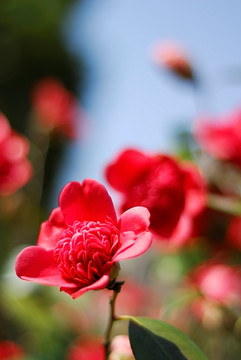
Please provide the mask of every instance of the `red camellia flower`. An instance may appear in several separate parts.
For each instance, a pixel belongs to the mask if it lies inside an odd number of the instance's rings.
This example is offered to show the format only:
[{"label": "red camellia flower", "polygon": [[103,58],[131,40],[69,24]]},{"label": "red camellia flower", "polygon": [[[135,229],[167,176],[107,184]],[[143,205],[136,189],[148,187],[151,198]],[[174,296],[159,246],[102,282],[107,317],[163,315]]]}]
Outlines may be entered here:
[{"label": "red camellia flower", "polygon": [[151,220],[150,229],[161,238],[169,238],[178,222],[184,208],[184,189],[183,174],[181,169],[175,160],[170,157],[163,155],[150,155],[134,149],[127,149],[120,153],[114,161],[107,166],[106,171],[106,177],[110,185],[115,189],[119,191],[123,194],[122,209],[123,211],[134,206],[143,206],[147,207],[151,215]]},{"label": "red camellia flower", "polygon": [[0,360],[19,360],[23,359],[24,355],[24,352],[22,348],[17,344],[12,341],[6,340],[2,341],[0,341]]},{"label": "red camellia flower", "polygon": [[169,43],[164,44],[157,44],[153,49],[152,55],[153,61],[159,66],[167,67],[166,68],[174,73],[178,76],[185,79],[193,80],[194,75],[192,67],[189,60],[183,50],[178,47],[177,45]]},{"label": "red camellia flower", "polygon": [[4,115],[0,113],[0,196],[9,195],[13,193],[26,184],[29,180],[32,174],[32,167],[30,163],[26,157],[29,151],[29,146],[28,142],[26,138],[16,133],[11,127],[8,121]]},{"label": "red camellia flower", "polygon": [[78,110],[77,101],[75,97],[56,79],[52,78],[47,78],[39,81],[35,86],[32,92],[32,106],[35,114],[37,118],[41,123],[45,127],[56,132],[60,132],[66,136],[71,138],[75,137],[75,123],[78,116]]},{"label": "red camellia flower", "polygon": [[193,273],[192,278],[192,283],[203,295],[207,300],[225,305],[241,305],[241,266],[230,266],[223,263],[208,262],[198,267]]},{"label": "red camellia flower", "polygon": [[70,360],[104,360],[105,358],[105,354],[104,347],[100,340],[101,339],[94,338],[88,337],[90,338],[82,338],[82,337],[75,341],[75,342],[70,348],[68,352],[67,359]]},{"label": "red camellia flower", "polygon": [[64,187],[59,198],[59,207],[53,210],[48,221],[44,222],[41,227],[37,245],[25,248],[19,255],[16,262],[16,273],[22,279],[48,285],[60,286],[60,290],[65,291],[75,299],[89,290],[104,289],[117,277],[117,262],[140,255],[150,247],[152,238],[151,234],[148,230],[149,220],[149,211],[143,207],[137,207],[130,209],[121,215],[118,222],[111,198],[104,186],[92,179],[85,179],[83,183],[71,182]]},{"label": "red camellia flower", "polygon": [[225,160],[231,162],[241,168],[241,109],[237,109],[237,110],[219,119],[218,117],[215,119],[211,117],[203,117],[196,122],[194,130],[194,135],[196,139],[203,149],[212,156],[221,160]]}]

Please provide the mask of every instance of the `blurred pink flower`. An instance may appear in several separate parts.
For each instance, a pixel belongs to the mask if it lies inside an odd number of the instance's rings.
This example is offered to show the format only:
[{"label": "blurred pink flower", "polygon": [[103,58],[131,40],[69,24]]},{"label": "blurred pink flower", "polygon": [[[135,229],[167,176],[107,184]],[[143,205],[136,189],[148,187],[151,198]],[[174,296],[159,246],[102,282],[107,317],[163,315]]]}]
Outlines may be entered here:
[{"label": "blurred pink flower", "polygon": [[129,339],[127,335],[119,335],[115,337],[114,338],[111,345],[111,353],[109,359],[110,360],[133,360],[135,359],[132,351]]},{"label": "blurred pink flower", "polygon": [[67,360],[105,360],[105,354],[104,347],[100,340],[100,339],[93,337],[94,338],[88,337],[79,337],[70,348],[67,355]]},{"label": "blurred pink flower", "polygon": [[230,266],[223,263],[207,262],[197,268],[193,273],[191,277],[191,282],[196,289],[201,292],[201,293],[206,299],[219,304],[229,306],[236,305],[241,306],[241,267],[237,265],[238,266]]},{"label": "blurred pink flower", "polygon": [[68,137],[72,138],[76,138],[76,125],[77,119],[80,114],[80,110],[77,103],[77,99],[56,79],[52,78],[46,78],[39,81],[35,86],[32,91],[32,106],[35,114],[38,120],[42,125],[48,129],[61,133]]},{"label": "blurred pink flower", "polygon": [[9,195],[15,192],[22,187],[28,182],[31,177],[32,173],[32,167],[30,163],[26,157],[29,151],[29,144],[27,139],[21,135],[15,132],[11,127],[8,121],[4,115],[0,113],[0,196]]},{"label": "blurred pink flower", "polygon": [[[219,159],[228,161],[240,167],[241,167],[241,109],[238,109],[225,116],[221,117],[216,117],[216,119],[210,116],[204,116],[197,120],[194,126],[194,135],[197,141],[204,150],[205,151],[214,157]],[[213,120],[217,120],[214,122]]]},{"label": "blurred pink flower", "polygon": [[154,46],[152,52],[152,58],[155,64],[163,67],[171,71],[181,78],[192,80],[194,76],[192,66],[187,56],[182,49],[175,44],[169,43],[159,43]]},{"label": "blurred pink flower", "polygon": [[134,206],[145,206],[150,211],[151,217],[150,229],[161,238],[168,238],[177,224],[184,208],[184,193],[183,174],[176,160],[167,156],[158,154],[152,155],[133,149],[126,149],[119,154],[106,168],[106,177],[110,185],[116,190],[123,194],[121,209],[123,211]]},{"label": "blurred pink flower", "polygon": [[114,281],[118,274],[118,261],[140,256],[151,246],[152,236],[148,230],[149,222],[149,211],[143,207],[132,208],[122,214],[118,221],[112,201],[107,191],[103,185],[92,179],[85,179],[82,184],[75,182],[68,183],[63,189],[59,198],[59,207],[53,210],[48,221],[44,222],[41,227],[37,245],[25,248],[18,256],[16,262],[16,273],[21,279],[35,282],[46,285],[59,286],[61,290],[69,294],[75,299],[90,290],[104,289]]},{"label": "blurred pink flower", "polygon": [[24,352],[22,348],[17,344],[12,341],[7,340],[4,340],[0,341],[0,360],[22,360],[24,356]]}]

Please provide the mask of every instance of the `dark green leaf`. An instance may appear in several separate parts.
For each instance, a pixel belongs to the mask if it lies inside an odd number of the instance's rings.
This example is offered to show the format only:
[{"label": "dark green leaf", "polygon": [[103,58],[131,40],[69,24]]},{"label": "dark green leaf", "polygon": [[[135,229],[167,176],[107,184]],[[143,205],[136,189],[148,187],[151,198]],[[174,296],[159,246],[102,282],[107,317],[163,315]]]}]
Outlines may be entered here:
[{"label": "dark green leaf", "polygon": [[129,326],[129,335],[132,349],[134,355],[137,360],[145,360],[149,359],[156,360],[187,360],[180,351],[178,347],[172,342],[160,336],[156,335],[152,332],[144,327],[135,322],[130,321]]},{"label": "dark green leaf", "polygon": [[[132,322],[137,324],[142,327],[150,331],[150,332],[175,344],[180,351],[183,356],[189,360],[208,360],[206,356],[202,352],[196,344],[186,335],[181,331],[173,326],[165,322],[158,320],[149,318],[141,317],[136,317],[126,316],[122,318],[128,319]],[[145,359],[152,359],[150,356]],[[131,343],[132,341],[131,337],[130,339]],[[159,359],[163,359],[160,356]],[[143,357],[139,359],[144,359]]]}]

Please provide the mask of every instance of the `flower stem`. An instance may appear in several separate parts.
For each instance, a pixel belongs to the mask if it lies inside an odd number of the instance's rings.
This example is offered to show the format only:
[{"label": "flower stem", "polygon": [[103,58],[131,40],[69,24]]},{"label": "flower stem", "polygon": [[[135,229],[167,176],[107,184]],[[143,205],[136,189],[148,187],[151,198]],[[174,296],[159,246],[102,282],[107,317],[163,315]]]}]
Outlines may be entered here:
[{"label": "flower stem", "polygon": [[110,353],[110,342],[111,344],[110,338],[112,329],[114,322],[118,319],[115,314],[115,307],[116,299],[121,290],[121,288],[124,283],[124,281],[121,281],[117,282],[113,282],[115,283],[108,287],[108,289],[113,290],[113,293],[109,303],[110,303],[110,313],[109,320],[105,335],[104,348],[105,346],[105,360],[108,360]]}]

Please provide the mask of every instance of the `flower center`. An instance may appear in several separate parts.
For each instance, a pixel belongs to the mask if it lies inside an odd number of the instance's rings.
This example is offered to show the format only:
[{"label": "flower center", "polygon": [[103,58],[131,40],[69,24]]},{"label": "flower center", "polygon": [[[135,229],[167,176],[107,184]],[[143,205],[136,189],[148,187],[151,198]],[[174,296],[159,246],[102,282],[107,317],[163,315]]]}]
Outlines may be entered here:
[{"label": "flower center", "polygon": [[64,230],[59,241],[55,249],[54,255],[62,275],[66,280],[70,280],[75,282],[79,285],[85,286],[91,284],[96,281],[107,271],[111,268],[113,264],[112,257],[118,249],[120,245],[119,240],[119,230],[111,223],[107,221],[103,222],[85,221],[83,222],[75,221],[73,225]]}]

